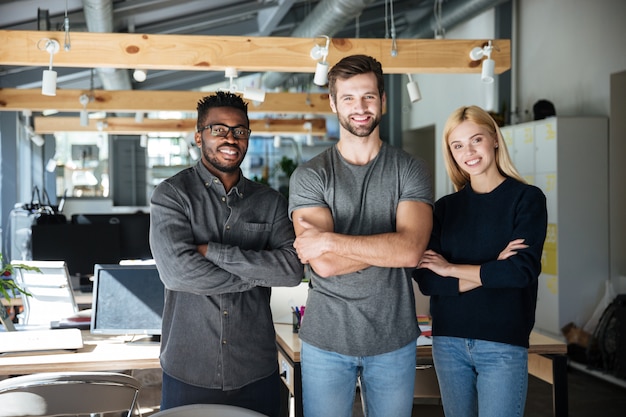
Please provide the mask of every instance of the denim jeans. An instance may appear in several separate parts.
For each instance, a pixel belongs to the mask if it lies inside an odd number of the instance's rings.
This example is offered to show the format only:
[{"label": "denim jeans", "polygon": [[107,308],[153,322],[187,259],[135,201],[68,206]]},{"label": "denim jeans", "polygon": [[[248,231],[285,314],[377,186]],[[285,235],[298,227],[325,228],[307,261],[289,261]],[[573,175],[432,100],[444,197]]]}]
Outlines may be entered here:
[{"label": "denim jeans", "polygon": [[507,344],[480,340],[437,336],[433,338],[433,357],[446,417],[521,417],[524,413],[528,380],[528,353],[526,348]]},{"label": "denim jeans", "polygon": [[344,355],[319,349],[302,341],[301,354],[301,361],[304,417],[351,417],[358,377],[360,379],[361,393],[365,417],[409,417],[412,411],[415,375],[416,353],[416,343],[412,342],[404,347],[388,353],[372,356],[357,357]]},{"label": "denim jeans", "polygon": [[208,389],[187,384],[170,376],[163,372],[161,408],[163,410],[190,404],[222,404],[238,406],[256,411],[271,417],[278,417],[280,413],[280,378],[277,371],[270,376],[235,390],[224,391],[219,389]]}]

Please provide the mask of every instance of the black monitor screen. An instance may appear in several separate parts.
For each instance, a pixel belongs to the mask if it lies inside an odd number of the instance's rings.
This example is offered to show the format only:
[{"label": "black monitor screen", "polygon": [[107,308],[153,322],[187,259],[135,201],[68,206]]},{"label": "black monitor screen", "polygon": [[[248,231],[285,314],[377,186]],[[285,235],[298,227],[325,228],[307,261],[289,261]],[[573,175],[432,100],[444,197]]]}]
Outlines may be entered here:
[{"label": "black monitor screen", "polygon": [[31,242],[32,256],[33,260],[49,261],[62,260],[66,262],[68,271],[71,275],[84,277],[93,275],[95,263],[119,263],[121,259],[120,246],[120,226],[113,224],[100,224],[84,225],[68,223],[63,224],[41,224],[32,226]]},{"label": "black monitor screen", "polygon": [[164,287],[155,265],[99,265],[94,268],[94,281],[91,326],[91,332],[95,334],[122,335],[142,335],[157,336],[161,334],[161,324],[164,305]]},{"label": "black monitor screen", "polygon": [[149,213],[138,212],[136,213],[102,214],[76,214],[72,215],[71,222],[77,224],[119,224],[121,240],[120,243],[120,254],[122,259],[135,260],[141,260],[152,259],[152,256],[149,244],[149,239],[150,217]]}]

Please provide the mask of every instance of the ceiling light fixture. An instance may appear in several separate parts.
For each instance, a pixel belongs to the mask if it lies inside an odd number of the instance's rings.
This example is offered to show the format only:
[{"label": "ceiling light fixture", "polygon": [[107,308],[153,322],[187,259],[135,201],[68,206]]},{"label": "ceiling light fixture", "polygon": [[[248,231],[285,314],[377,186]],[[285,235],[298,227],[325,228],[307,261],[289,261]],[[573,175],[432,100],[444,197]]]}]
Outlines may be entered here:
[{"label": "ceiling light fixture", "polygon": [[480,47],[476,47],[471,50],[469,56],[472,61],[476,61],[480,60],[484,57],[487,57],[482,63],[481,80],[485,83],[493,83],[495,76],[495,61],[491,58],[491,54],[494,48],[491,40],[489,40],[486,46]]},{"label": "ceiling light fixture", "polygon": [[411,103],[414,103],[418,101],[422,98],[420,90],[417,81],[413,80],[412,76],[411,74],[407,74],[409,81],[406,86]]},{"label": "ceiling light fixture", "polygon": [[88,126],[89,124],[89,117],[87,109],[87,105],[90,101],[90,97],[86,94],[81,94],[79,98],[79,102],[83,107],[80,112],[80,125],[83,126]]},{"label": "ceiling light fixture", "polygon": [[312,122],[308,121],[305,121],[303,125],[304,130],[307,132],[306,135],[306,142],[307,146],[314,146],[314,138],[312,132]]},{"label": "ceiling light fixture", "polygon": [[147,78],[147,70],[141,69],[135,69],[133,72],[133,77],[135,81],[140,83],[145,81]]},{"label": "ceiling light fixture", "polygon": [[317,45],[317,44],[311,49],[310,54],[311,58],[318,61],[316,67],[313,83],[319,86],[325,86],[328,81],[328,72],[329,66],[327,60],[326,61],[329,51],[330,41],[330,37],[326,35],[319,36],[326,39],[325,46]]},{"label": "ceiling light fixture", "polygon": [[[49,69],[43,71],[42,84],[42,95],[51,96],[56,96],[57,76],[56,71],[53,71],[53,57],[60,49],[60,45],[58,41],[54,39],[43,38],[39,41],[37,45],[40,50],[46,50],[50,54],[50,58]],[[43,40],[45,43],[41,44]]]},{"label": "ceiling light fixture", "polygon": [[244,99],[253,101],[258,102],[262,102],[265,100],[265,96],[266,92],[262,89],[259,89],[251,87],[245,87],[243,92],[239,91],[236,84],[234,82],[234,78],[238,78],[238,71],[234,68],[228,66],[225,70],[225,77],[229,79],[229,88],[226,90],[234,94],[237,93],[241,93]]}]

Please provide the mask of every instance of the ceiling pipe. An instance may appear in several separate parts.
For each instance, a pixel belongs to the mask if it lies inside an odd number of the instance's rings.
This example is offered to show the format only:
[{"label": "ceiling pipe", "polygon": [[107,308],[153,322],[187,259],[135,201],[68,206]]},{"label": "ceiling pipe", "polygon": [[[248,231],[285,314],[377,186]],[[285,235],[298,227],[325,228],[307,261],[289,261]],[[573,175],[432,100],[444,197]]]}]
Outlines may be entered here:
[{"label": "ceiling pipe", "polygon": [[[322,0],[303,21],[290,35],[292,37],[315,38],[322,35],[332,36],[354,19],[368,6],[375,0]],[[293,74],[287,73],[267,72],[263,78],[263,84],[266,89],[272,89],[283,85]],[[315,68],[315,61],[311,60],[311,69]],[[315,46],[312,41],[311,47]]]},{"label": "ceiling pipe", "polygon": [[[372,1],[368,0],[322,0],[290,36],[297,37],[309,37],[314,38],[320,35],[327,35],[332,37],[337,31],[359,15]],[[441,24],[445,29],[449,29],[509,0],[451,0],[443,4]],[[407,29],[398,34],[398,38],[433,38],[438,25],[434,15],[429,15],[410,25]],[[263,78],[264,88],[271,89],[284,85],[290,77],[296,74],[269,72]],[[313,61],[311,68],[314,68]]]},{"label": "ceiling pipe", "polygon": [[[510,0],[450,0],[443,3],[441,21],[441,26],[445,29],[450,29],[457,25],[477,16],[486,11]],[[433,13],[411,24],[397,36],[404,38],[433,38],[438,27],[437,21]]]},{"label": "ceiling pipe", "polygon": [[[113,24],[113,4],[112,0],[83,0],[83,10],[88,31],[96,33],[111,33],[114,31]],[[132,90],[132,86],[129,73],[127,69],[104,68],[96,68],[98,76],[102,83],[103,89],[108,90]]]}]

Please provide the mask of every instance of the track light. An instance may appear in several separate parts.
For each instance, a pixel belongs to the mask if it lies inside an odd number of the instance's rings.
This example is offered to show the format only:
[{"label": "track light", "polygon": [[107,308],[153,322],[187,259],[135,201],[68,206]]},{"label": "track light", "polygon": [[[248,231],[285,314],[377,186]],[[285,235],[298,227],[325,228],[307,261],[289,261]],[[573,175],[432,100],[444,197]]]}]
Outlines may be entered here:
[{"label": "track light", "polygon": [[144,117],[144,112],[136,112],[135,115],[134,119],[135,123],[143,123]]},{"label": "track light", "polygon": [[265,94],[266,94],[264,90],[251,87],[245,87],[243,92],[239,91],[236,84],[234,82],[234,78],[238,78],[238,71],[234,68],[228,66],[225,70],[225,77],[229,79],[229,88],[226,90],[232,93],[238,93],[242,94],[243,98],[247,100],[258,102],[263,102],[265,99]]},{"label": "track light", "polygon": [[414,103],[418,101],[422,99],[421,94],[417,81],[414,81],[411,74],[407,74],[409,81],[406,86],[407,86],[407,89],[410,100],[413,104]]},{"label": "track light", "polygon": [[313,83],[319,86],[323,86],[327,84],[328,80],[328,72],[329,66],[326,60],[329,52],[330,37],[325,35],[320,36],[326,39],[325,46],[316,45],[311,49],[310,54],[311,58],[315,60],[319,60],[316,65],[315,75],[314,76]]},{"label": "track light", "polygon": [[50,54],[50,58],[49,69],[43,71],[42,84],[42,95],[51,96],[56,96],[57,73],[53,69],[53,57],[60,49],[60,45],[58,41],[54,39],[42,38],[38,43],[38,48],[45,50]]},{"label": "track light", "polygon": [[89,124],[89,120],[87,108],[87,105],[90,101],[90,97],[86,94],[80,94],[82,95],[78,98],[80,103],[83,107],[81,111],[80,112],[80,125],[83,126],[88,126]]},{"label": "track light", "polygon": [[484,57],[486,57],[482,64],[481,80],[486,83],[493,83],[495,76],[495,61],[491,59],[491,54],[494,48],[490,39],[487,44],[483,47],[476,47],[471,50],[469,55],[471,60],[476,61],[480,60]]},{"label": "track light", "polygon": [[282,140],[280,135],[275,135],[273,141],[273,147],[277,149],[281,147],[282,143]]},{"label": "track light", "polygon": [[147,70],[141,69],[135,69],[133,73],[133,77],[135,81],[140,82],[140,83],[145,81],[147,78]]}]

